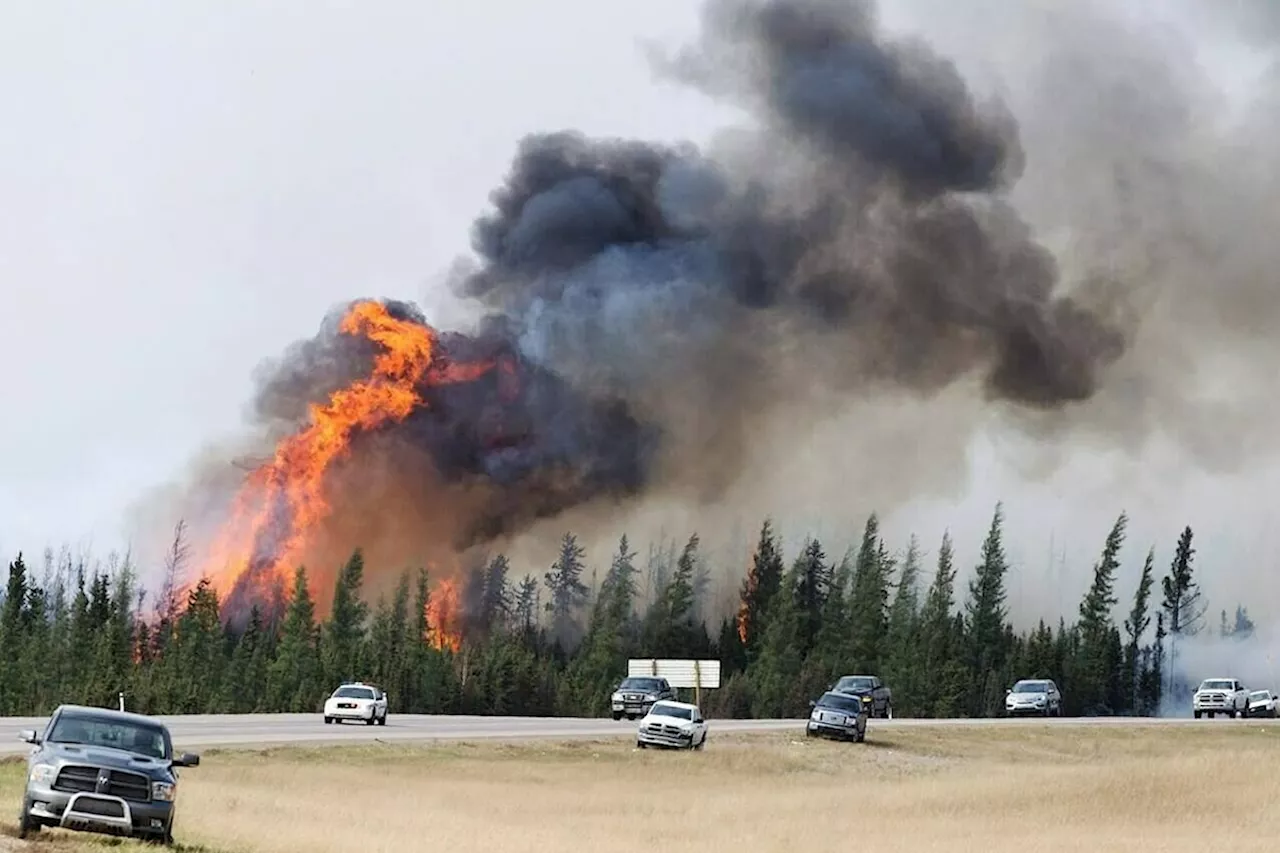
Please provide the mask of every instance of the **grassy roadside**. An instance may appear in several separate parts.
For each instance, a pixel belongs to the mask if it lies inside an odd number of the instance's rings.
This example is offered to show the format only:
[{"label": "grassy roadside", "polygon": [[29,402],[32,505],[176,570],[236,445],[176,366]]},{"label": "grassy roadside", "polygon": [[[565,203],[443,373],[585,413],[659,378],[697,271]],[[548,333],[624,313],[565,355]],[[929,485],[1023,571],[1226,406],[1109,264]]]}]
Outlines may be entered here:
[{"label": "grassy roadside", "polygon": [[[701,753],[638,752],[629,738],[556,742],[471,742],[205,750],[201,767],[184,773],[177,837],[190,850],[239,852],[448,849],[449,853],[634,849],[638,843],[671,851],[785,851],[823,845],[856,831],[857,846],[880,853],[899,850],[1130,851],[1138,840],[1145,848],[1176,851],[1228,846],[1234,852],[1272,848],[1280,823],[1271,805],[1280,795],[1280,727],[1228,724],[1202,727],[926,727],[873,732],[864,745],[810,741],[796,733],[720,735]],[[152,850],[156,848],[56,831],[32,851]],[[22,782],[22,763],[0,763],[0,816],[11,830]]]}]

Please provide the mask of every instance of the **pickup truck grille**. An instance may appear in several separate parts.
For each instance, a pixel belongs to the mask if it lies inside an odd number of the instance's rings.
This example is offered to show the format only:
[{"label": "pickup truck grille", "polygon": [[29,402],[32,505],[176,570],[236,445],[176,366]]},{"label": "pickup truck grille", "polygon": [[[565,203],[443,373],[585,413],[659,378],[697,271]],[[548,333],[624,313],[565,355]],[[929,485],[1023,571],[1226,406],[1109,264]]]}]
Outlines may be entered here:
[{"label": "pickup truck grille", "polygon": [[1198,694],[1197,703],[1200,707],[1225,707],[1227,704],[1227,694],[1219,692],[1206,692]]},{"label": "pickup truck grille", "polygon": [[128,801],[139,802],[150,802],[150,785],[147,778],[139,774],[116,770],[108,770],[109,781],[104,790],[98,791],[99,768],[77,765],[68,765],[60,771],[52,787],[58,791],[71,793],[94,792],[122,798]]}]

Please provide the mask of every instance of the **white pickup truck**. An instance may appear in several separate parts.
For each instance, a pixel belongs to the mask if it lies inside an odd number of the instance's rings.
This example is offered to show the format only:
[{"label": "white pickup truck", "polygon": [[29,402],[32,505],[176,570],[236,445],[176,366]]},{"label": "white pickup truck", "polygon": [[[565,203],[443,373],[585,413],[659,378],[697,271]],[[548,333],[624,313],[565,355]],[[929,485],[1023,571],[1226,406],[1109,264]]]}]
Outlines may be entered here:
[{"label": "white pickup truck", "polygon": [[1202,681],[1192,697],[1194,717],[1198,719],[1206,714],[1211,719],[1218,713],[1224,713],[1231,718],[1248,715],[1249,691],[1239,679],[1229,678],[1211,678]]}]

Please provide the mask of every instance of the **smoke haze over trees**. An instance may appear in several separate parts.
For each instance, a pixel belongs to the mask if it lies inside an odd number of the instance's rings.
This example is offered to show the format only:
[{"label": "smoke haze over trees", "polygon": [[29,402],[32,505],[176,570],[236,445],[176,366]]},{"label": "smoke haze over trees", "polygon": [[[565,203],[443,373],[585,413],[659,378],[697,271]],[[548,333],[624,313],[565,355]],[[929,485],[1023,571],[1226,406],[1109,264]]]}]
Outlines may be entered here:
[{"label": "smoke haze over trees", "polygon": [[[131,708],[148,713],[316,712],[337,683],[358,678],[386,688],[392,712],[599,716],[608,712],[607,698],[633,657],[716,658],[722,662],[722,687],[703,694],[707,711],[715,716],[770,717],[802,715],[809,701],[843,674],[879,674],[891,685],[896,717],[992,716],[1002,711],[1004,690],[1020,677],[1048,677],[1060,683],[1067,714],[1187,714],[1185,695],[1197,680],[1226,672],[1174,660],[1221,643],[1214,667],[1231,666],[1233,676],[1263,649],[1243,605],[1211,626],[1191,615],[1199,612],[1192,529],[1185,528],[1162,571],[1152,566],[1160,550],[1129,547],[1123,513],[1102,540],[1091,583],[1079,592],[1078,611],[1016,631],[1007,601],[1007,585],[1020,569],[1004,556],[1005,510],[997,505],[976,566],[956,566],[949,533],[939,536],[934,554],[921,537],[897,544],[885,540],[875,516],[867,518],[858,547],[832,555],[813,537],[796,553],[784,553],[775,527],[766,519],[729,613],[720,613],[697,580],[707,568],[696,531],[642,566],[635,544],[623,537],[607,565],[588,565],[574,534],[565,532],[556,562],[546,567],[515,565],[501,553],[471,567],[447,616],[441,606],[448,585],[421,569],[402,572],[392,594],[369,597],[363,581],[370,568],[358,549],[336,571],[330,616],[318,619],[305,567],[297,567],[282,615],[269,621],[255,608],[243,628],[233,628],[206,578],[185,578],[190,562],[178,527],[163,587],[156,596],[137,586],[138,567],[114,556],[100,565],[48,550],[41,565],[20,556],[10,562],[0,612],[0,714],[44,714],[63,701],[113,706],[121,690]],[[1200,634],[1217,634],[1207,647]]]}]

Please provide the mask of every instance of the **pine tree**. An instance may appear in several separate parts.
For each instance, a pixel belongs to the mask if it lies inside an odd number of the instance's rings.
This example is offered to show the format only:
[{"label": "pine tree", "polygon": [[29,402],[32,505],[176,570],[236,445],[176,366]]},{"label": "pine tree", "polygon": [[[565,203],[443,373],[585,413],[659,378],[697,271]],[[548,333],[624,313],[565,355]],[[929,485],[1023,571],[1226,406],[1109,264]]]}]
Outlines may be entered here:
[{"label": "pine tree", "polygon": [[588,589],[581,579],[584,568],[583,558],[585,551],[572,533],[565,533],[562,539],[559,557],[545,574],[544,579],[551,596],[545,607],[552,618],[552,639],[566,648],[576,645],[582,630],[578,619],[580,609],[587,599]]},{"label": "pine tree", "polygon": [[1122,512],[1108,534],[1101,557],[1094,567],[1093,581],[1079,608],[1080,617],[1081,655],[1077,669],[1078,679],[1075,695],[1085,709],[1104,712],[1116,710],[1107,706],[1106,698],[1110,691],[1115,669],[1109,663],[1110,633],[1113,626],[1111,615],[1112,609],[1118,602],[1113,592],[1115,574],[1119,566],[1119,554],[1124,542],[1128,517]]},{"label": "pine tree", "polygon": [[342,568],[336,580],[330,617],[323,630],[321,644],[321,657],[325,683],[334,685],[361,677],[365,622],[368,616],[368,605],[360,599],[363,582],[364,564],[362,550],[356,549]]},{"label": "pine tree", "polygon": [[1154,549],[1150,549],[1146,557],[1135,594],[1132,608],[1124,624],[1127,640],[1124,659],[1124,670],[1130,695],[1130,711],[1136,715],[1146,714],[1148,710],[1142,692],[1141,642],[1150,624],[1149,599],[1153,583]]},{"label": "pine tree", "polygon": [[706,651],[705,630],[694,626],[695,599],[693,586],[697,565],[698,536],[695,532],[687,541],[677,561],[676,567],[650,614],[646,628],[647,651],[654,656],[687,658]]},{"label": "pine tree", "polygon": [[1200,629],[1205,607],[1201,602],[1201,594],[1193,577],[1193,561],[1195,553],[1192,528],[1188,525],[1181,534],[1168,574],[1162,580],[1163,601],[1162,608],[1166,618],[1165,626],[1168,636],[1168,650],[1162,658],[1162,663],[1168,669],[1170,698],[1180,702],[1189,691],[1189,685],[1172,680],[1177,672],[1178,644],[1182,637],[1196,635]]},{"label": "pine tree", "polygon": [[885,645],[888,626],[889,579],[891,566],[880,538],[878,517],[873,513],[866,521],[854,569],[850,605],[851,637],[851,665],[860,672],[875,673],[882,668],[886,651]]},{"label": "pine tree", "polygon": [[1003,547],[1003,507],[998,503],[972,580],[969,585],[969,595],[965,605],[969,652],[969,664],[973,677],[969,706],[971,713],[977,716],[988,716],[995,713],[1003,698],[1002,678],[998,675],[1005,663],[1006,649],[1004,638],[1007,617],[1006,594],[1004,582],[1008,567]]},{"label": "pine tree", "polygon": [[740,606],[736,621],[739,637],[745,649],[747,660],[752,662],[757,656],[765,627],[764,621],[781,587],[784,568],[780,545],[772,527],[771,520],[765,519],[761,528],[759,539],[747,577],[743,581],[740,593]]},{"label": "pine tree", "polygon": [[295,571],[292,595],[287,605],[276,657],[270,668],[271,706],[279,711],[302,712],[314,712],[323,696],[320,662],[317,645],[318,630],[315,621],[315,607],[309,592],[305,567],[300,567]]},{"label": "pine tree", "polygon": [[925,700],[922,715],[950,716],[958,711],[968,687],[968,674],[958,655],[959,643],[963,633],[963,622],[956,611],[955,596],[956,571],[953,561],[953,548],[949,532],[943,534],[939,549],[934,576],[925,598],[921,613],[921,682],[930,686],[933,693],[932,703]]},{"label": "pine tree", "polygon": [[22,628],[29,590],[26,566],[20,551],[16,558],[9,565],[3,605],[0,609],[0,708],[5,715],[16,715],[24,698],[21,687],[29,675],[20,669],[25,652],[25,637]]},{"label": "pine tree", "polygon": [[794,564],[792,571],[796,579],[794,590],[795,601],[799,619],[799,636],[801,656],[806,656],[812,651],[819,632],[831,580],[831,569],[827,564],[821,543],[816,539],[809,539],[804,545]]},{"label": "pine tree", "polygon": [[887,638],[886,680],[892,685],[895,711],[918,715],[924,696],[924,683],[919,681],[919,636],[920,624],[918,584],[920,552],[917,539],[913,534],[909,541],[889,613]]}]

